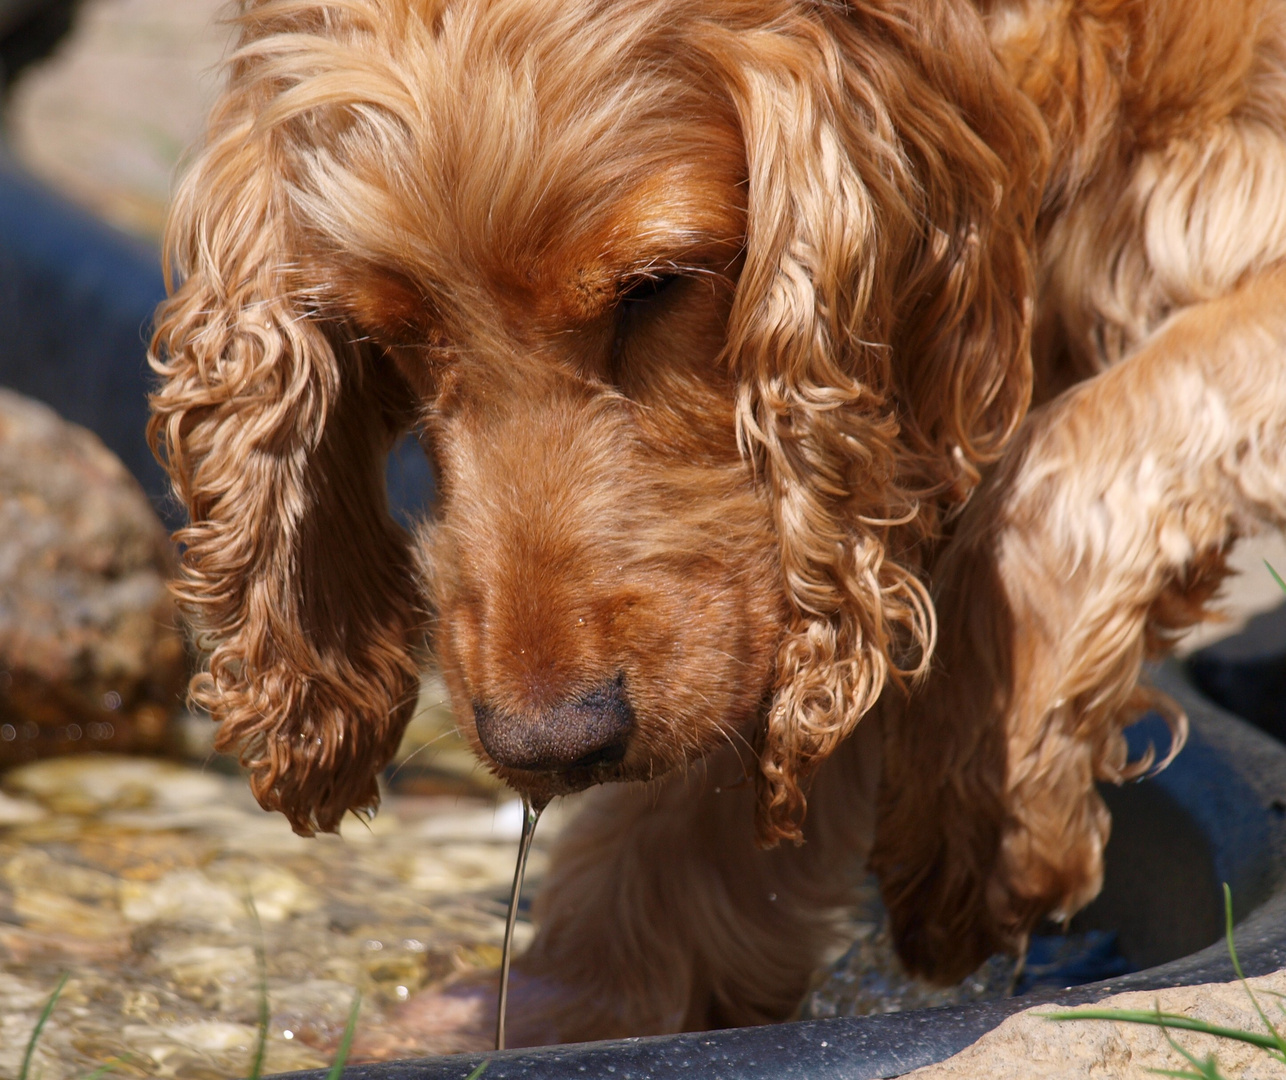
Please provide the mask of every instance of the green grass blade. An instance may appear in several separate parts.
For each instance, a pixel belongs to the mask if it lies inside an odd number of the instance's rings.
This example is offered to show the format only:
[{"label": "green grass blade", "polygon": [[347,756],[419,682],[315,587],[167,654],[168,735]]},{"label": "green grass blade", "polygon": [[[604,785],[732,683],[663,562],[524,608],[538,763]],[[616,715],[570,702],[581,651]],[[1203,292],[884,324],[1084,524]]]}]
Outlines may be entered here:
[{"label": "green grass blade", "polygon": [[1223,883],[1225,926],[1225,937],[1231,961],[1235,972],[1241,982],[1245,985],[1245,979],[1236,950],[1234,938],[1231,890],[1227,883]]},{"label": "green grass blade", "polygon": [[64,973],[45,1005],[28,1042],[18,1074],[17,1080],[28,1080],[29,1069],[36,1045],[44,1028],[69,978],[69,974]]},{"label": "green grass blade", "polygon": [[253,925],[253,946],[259,985],[259,995],[256,1045],[247,1080],[260,1080],[266,1055],[270,1019],[267,968],[262,926],[253,897],[248,891],[244,901]]},{"label": "green grass blade", "polygon": [[1145,1071],[1155,1075],[1178,1078],[1185,1080],[1226,1080],[1223,1074],[1219,1072],[1217,1063],[1213,1057],[1208,1057],[1205,1062],[1196,1064],[1196,1071],[1184,1070],[1170,1070],[1154,1068],[1149,1068]]},{"label": "green grass blade", "polygon": [[361,1005],[361,995],[359,991],[354,997],[349,1016],[335,1059],[327,1076],[327,1080],[339,1080],[345,1067],[355,1033],[356,1027]]},{"label": "green grass blade", "polygon": [[[1163,1026],[1162,1030],[1170,1046],[1194,1067],[1195,1072],[1188,1074],[1199,1080],[1225,1080],[1219,1070],[1214,1054],[1208,1054],[1204,1061],[1198,1060],[1195,1055],[1187,1050],[1178,1043],[1168,1029]],[[1156,1010],[1159,1014],[1159,1005]]]},{"label": "green grass blade", "polygon": [[1277,1037],[1211,1024],[1182,1015],[1138,1010],[1097,1009],[1080,1011],[1046,1014],[1048,1019],[1062,1022],[1077,1020],[1107,1020],[1185,1030],[1231,1039],[1270,1050],[1277,1049]]},{"label": "green grass blade", "polygon": [[1264,560],[1265,565],[1279,587],[1284,592],[1286,592],[1286,583],[1271,564]]},{"label": "green grass blade", "polygon": [[1046,1014],[1048,1019],[1066,1021],[1079,1018],[1109,1020],[1160,1027],[1169,1045],[1192,1066],[1192,1070],[1170,1070],[1147,1068],[1148,1073],[1188,1080],[1227,1080],[1219,1071],[1217,1061],[1212,1053],[1203,1061],[1177,1043],[1171,1033],[1170,1028],[1179,1028],[1250,1043],[1269,1049],[1272,1044],[1266,1037],[1236,1029],[1224,1028],[1178,1014],[1162,1013],[1158,1007],[1151,1011],[1106,1009]]},{"label": "green grass blade", "polygon": [[1232,900],[1230,886],[1225,882],[1223,886],[1225,914],[1225,934],[1227,946],[1234,970],[1266,1029],[1275,1041],[1275,1045],[1269,1055],[1286,1064],[1286,1042],[1268,1018],[1247,982],[1237,954],[1234,940]]},{"label": "green grass blade", "polygon": [[490,1059],[485,1059],[470,1072],[466,1080],[478,1080],[486,1070],[490,1063]]}]

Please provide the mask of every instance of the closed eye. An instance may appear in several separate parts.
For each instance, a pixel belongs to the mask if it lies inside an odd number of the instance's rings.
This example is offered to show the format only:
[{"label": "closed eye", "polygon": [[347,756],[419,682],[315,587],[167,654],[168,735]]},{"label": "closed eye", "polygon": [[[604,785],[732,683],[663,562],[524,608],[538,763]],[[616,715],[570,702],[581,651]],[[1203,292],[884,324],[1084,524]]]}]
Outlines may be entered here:
[{"label": "closed eye", "polygon": [[615,332],[611,352],[611,362],[615,377],[619,376],[617,368],[621,361],[625,337],[634,333],[636,329],[650,323],[652,310],[672,292],[681,275],[673,272],[653,272],[640,274],[622,280],[618,288],[617,297]]},{"label": "closed eye", "polygon": [[641,275],[626,280],[622,284],[618,293],[618,300],[623,312],[628,312],[641,308],[665,295],[680,278],[678,273],[655,273]]}]

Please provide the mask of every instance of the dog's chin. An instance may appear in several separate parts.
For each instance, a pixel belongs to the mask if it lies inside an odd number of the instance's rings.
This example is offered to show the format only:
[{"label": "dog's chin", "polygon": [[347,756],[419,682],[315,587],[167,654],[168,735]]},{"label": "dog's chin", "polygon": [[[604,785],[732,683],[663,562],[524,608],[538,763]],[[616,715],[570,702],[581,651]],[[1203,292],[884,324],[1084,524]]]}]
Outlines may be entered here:
[{"label": "dog's chin", "polygon": [[478,753],[479,760],[499,779],[520,796],[527,798],[534,805],[543,806],[556,797],[576,794],[598,785],[617,783],[647,783],[660,780],[670,774],[696,766],[703,770],[714,769],[721,774],[727,772],[743,779],[754,766],[754,757],[748,737],[742,737],[742,749],[727,742],[719,742],[694,755],[670,760],[655,755],[639,760],[616,760],[590,763],[551,770],[522,769],[500,765],[484,752]]},{"label": "dog's chin", "polygon": [[492,765],[492,770],[505,784],[534,805],[543,806],[556,797],[575,794],[599,784],[640,781],[652,778],[653,772],[640,773],[636,770],[628,768],[621,762],[590,765],[550,771],[521,770]]}]

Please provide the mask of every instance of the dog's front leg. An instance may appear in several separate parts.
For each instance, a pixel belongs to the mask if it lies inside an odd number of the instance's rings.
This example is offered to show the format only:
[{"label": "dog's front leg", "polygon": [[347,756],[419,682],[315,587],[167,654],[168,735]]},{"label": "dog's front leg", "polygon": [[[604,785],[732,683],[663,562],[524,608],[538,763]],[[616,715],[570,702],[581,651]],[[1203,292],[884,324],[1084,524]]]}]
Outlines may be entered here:
[{"label": "dog's front leg", "polygon": [[1137,715],[1142,700],[1135,686],[1143,658],[1202,616],[1203,605],[1218,586],[1227,549],[1239,534],[1286,519],[1286,269],[1256,277],[1232,293],[1174,314],[1131,356],[1032,414],[1015,444],[972,503],[932,573],[941,629],[934,669],[888,732],[875,861],[903,956],[914,970],[953,981],[997,949],[1016,949],[1042,916],[1068,917],[1098,893],[1110,820],[1094,789],[1094,779],[1122,779],[1128,772],[1121,729]]}]

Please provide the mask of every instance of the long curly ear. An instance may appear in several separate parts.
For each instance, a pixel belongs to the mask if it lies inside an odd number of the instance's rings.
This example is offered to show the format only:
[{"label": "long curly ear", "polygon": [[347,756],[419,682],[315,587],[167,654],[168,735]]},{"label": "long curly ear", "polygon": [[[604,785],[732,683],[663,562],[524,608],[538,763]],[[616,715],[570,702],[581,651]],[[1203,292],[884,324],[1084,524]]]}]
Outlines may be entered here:
[{"label": "long curly ear", "polygon": [[159,311],[151,363],[164,382],[154,395],[150,438],[191,518],[175,536],[182,549],[182,575],[174,588],[209,656],[207,669],[192,680],[190,696],[220,723],[216,745],[240,753],[262,806],[282,811],[300,834],[334,830],[347,809],[372,810],[379,801],[375,773],[390,759],[414,703],[423,616],[407,538],[389,517],[383,479],[384,456],[408,418],[409,395],[383,358],[310,310],[295,279],[303,255],[282,179],[283,153],[272,128],[261,123],[269,89],[241,61],[212,120],[211,136],[178,191],[166,240],[170,271],[182,281]]},{"label": "long curly ear", "polygon": [[793,620],[778,652],[776,688],[761,746],[760,840],[799,839],[807,776],[852,730],[891,678],[903,679],[925,668],[934,638],[933,606],[917,574],[916,547],[938,530],[942,508],[963,500],[1022,417],[1030,398],[1029,328],[1032,286],[1028,254],[1046,160],[1040,121],[1003,74],[969,5],[943,2],[819,5],[783,16],[769,28],[732,34],[717,53],[743,129],[749,168],[748,240],[745,264],[731,320],[730,358],[740,369],[739,431],[773,502]]}]

